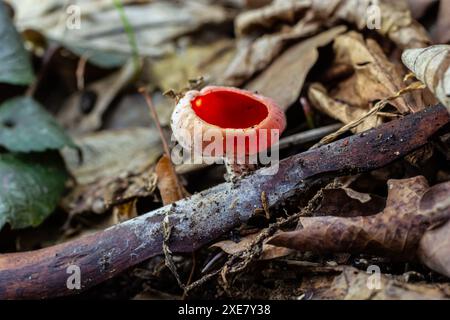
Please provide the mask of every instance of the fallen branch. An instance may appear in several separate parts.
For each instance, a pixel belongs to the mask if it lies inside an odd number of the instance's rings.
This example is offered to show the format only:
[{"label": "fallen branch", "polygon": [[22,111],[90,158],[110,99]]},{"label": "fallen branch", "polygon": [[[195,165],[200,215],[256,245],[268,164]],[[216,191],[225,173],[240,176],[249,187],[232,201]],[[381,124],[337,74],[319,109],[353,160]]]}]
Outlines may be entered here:
[{"label": "fallen branch", "polygon": [[325,183],[335,176],[352,174],[372,170],[386,165],[425,144],[435,132],[450,121],[449,113],[442,104],[382,125],[377,128],[288,158],[280,162],[278,172],[273,175],[266,175],[268,168],[263,168],[234,183],[227,182],[192,196],[107,229],[66,243],[30,252],[5,254],[0,256],[0,299],[37,298],[45,298],[78,293],[80,290],[69,290],[66,283],[69,276],[66,269],[72,265],[78,266],[81,272],[81,291],[89,288],[148,258],[163,253],[163,220],[167,214],[171,231],[171,235],[168,243],[172,252],[178,253],[194,251],[248,220],[257,208],[262,208],[261,193],[265,192],[268,209],[272,210],[281,204],[284,206],[294,199],[305,198],[309,191],[319,183]]}]

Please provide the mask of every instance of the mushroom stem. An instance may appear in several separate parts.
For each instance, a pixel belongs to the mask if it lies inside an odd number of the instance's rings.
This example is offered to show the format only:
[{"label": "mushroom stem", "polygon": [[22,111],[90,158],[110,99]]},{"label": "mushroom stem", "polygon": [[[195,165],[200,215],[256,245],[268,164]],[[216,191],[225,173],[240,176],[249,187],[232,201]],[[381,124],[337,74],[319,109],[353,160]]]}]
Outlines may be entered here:
[{"label": "mushroom stem", "polygon": [[227,173],[225,175],[225,181],[232,182],[239,178],[248,174],[254,171],[259,167],[257,163],[250,162],[250,157],[246,155],[244,161],[238,161],[234,158],[224,157],[224,164],[226,168]]}]

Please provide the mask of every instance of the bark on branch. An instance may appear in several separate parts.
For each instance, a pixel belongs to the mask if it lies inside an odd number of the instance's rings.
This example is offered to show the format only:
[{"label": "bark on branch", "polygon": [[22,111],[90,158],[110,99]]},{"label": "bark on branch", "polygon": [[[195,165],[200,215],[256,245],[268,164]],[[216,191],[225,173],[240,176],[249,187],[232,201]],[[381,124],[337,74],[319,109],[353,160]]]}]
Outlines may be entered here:
[{"label": "bark on branch", "polygon": [[425,144],[435,132],[449,122],[450,118],[446,109],[442,105],[438,105],[383,125],[377,128],[288,158],[280,162],[278,172],[273,175],[266,175],[268,168],[263,168],[235,183],[225,183],[105,230],[62,244],[35,251],[0,255],[0,299],[37,298],[46,298],[78,293],[80,291],[68,289],[66,283],[69,276],[66,269],[71,265],[77,265],[81,271],[82,290],[89,288],[148,258],[162,253],[163,243],[163,219],[168,214],[171,227],[170,249],[173,253],[190,252],[199,248],[249,219],[257,208],[262,208],[261,193],[265,192],[268,204],[272,208],[280,204],[284,204],[295,196],[306,194],[317,181],[324,181],[336,176],[372,170],[386,165]]}]

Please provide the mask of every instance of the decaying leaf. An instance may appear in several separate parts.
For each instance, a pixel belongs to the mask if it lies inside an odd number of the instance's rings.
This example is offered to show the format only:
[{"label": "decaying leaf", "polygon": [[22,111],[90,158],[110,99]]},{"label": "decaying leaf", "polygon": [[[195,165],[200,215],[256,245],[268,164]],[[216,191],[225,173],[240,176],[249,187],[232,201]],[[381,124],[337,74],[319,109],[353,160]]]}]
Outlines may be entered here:
[{"label": "decaying leaf", "polygon": [[[314,107],[320,111],[346,124],[361,118],[367,113],[367,110],[355,107],[352,106],[344,102],[331,98],[328,94],[327,90],[319,83],[312,83],[308,89],[308,97]],[[383,122],[383,119],[377,115],[373,115],[365,118],[361,124],[352,129],[353,132],[361,132],[376,127]]]},{"label": "decaying leaf", "polygon": [[129,128],[131,129],[111,130],[106,130],[101,132],[86,134],[74,139],[82,154],[81,158],[77,150],[65,148],[62,153],[69,170],[76,180],[78,184],[86,184],[94,182],[104,178],[115,178],[128,173],[139,173],[143,171],[156,161],[162,151],[160,141],[157,134],[153,129],[139,128]]},{"label": "decaying leaf", "polygon": [[156,165],[155,170],[158,180],[157,185],[161,195],[163,206],[177,201],[184,198],[188,195],[186,191],[181,184],[174,168],[170,161],[172,161],[164,154],[160,159]]},{"label": "decaying leaf", "polygon": [[[448,222],[443,225],[437,225],[434,229],[427,231],[421,239],[418,254],[422,262],[433,270],[450,277],[450,222]],[[421,211],[433,212],[437,214],[441,214],[445,211],[447,206],[450,201],[450,183],[442,183],[432,187],[423,197],[420,206]]]},{"label": "decaying leaf", "polygon": [[260,75],[246,86],[247,89],[255,91],[266,96],[273,97],[285,111],[298,97],[303,86],[304,81],[309,71],[316,62],[318,58],[318,48],[327,44],[334,40],[337,36],[346,30],[345,26],[338,26],[301,42],[288,49],[280,56]]},{"label": "decaying leaf", "polygon": [[388,276],[384,274],[375,275],[370,272],[364,272],[352,267],[345,267],[342,273],[334,278],[332,282],[312,292],[312,299],[369,300],[400,300],[449,299],[449,286],[444,283],[443,288],[438,284],[410,283],[406,283],[397,277]]},{"label": "decaying leaf", "polygon": [[426,265],[431,269],[436,271],[450,278],[450,254],[449,250],[450,244],[450,222],[447,223],[440,227],[426,232],[421,240],[419,250],[419,256],[422,262]]},{"label": "decaying leaf", "polygon": [[446,107],[450,110],[450,45],[436,45],[421,49],[410,49],[403,52],[402,57],[403,63],[414,73],[417,78],[427,85],[427,86]]},{"label": "decaying leaf", "polygon": [[69,212],[73,214],[90,211],[98,213],[103,213],[114,205],[131,199],[135,197],[145,197],[151,195],[156,187],[156,177],[152,165],[162,151],[158,136],[152,129],[139,128],[105,131],[81,136],[75,140],[81,151],[81,158],[76,150],[64,149],[62,153],[69,170],[77,182],[76,187],[63,199],[63,207]]},{"label": "decaying leaf", "polygon": [[[217,247],[221,249],[225,252],[230,255],[235,255],[245,251],[249,249],[256,239],[257,239],[261,232],[256,232],[241,238],[239,242],[235,242],[231,240],[225,240],[215,243],[210,247]],[[262,252],[258,259],[264,260],[268,260],[286,256],[293,252],[294,250],[283,247],[279,247],[265,243],[268,241],[265,241],[262,248]]]},{"label": "decaying leaf", "polygon": [[176,91],[180,91],[185,88],[189,80],[202,76],[205,82],[219,84],[225,69],[228,65],[234,53],[234,46],[232,41],[228,39],[217,39],[214,42],[202,45],[190,45],[182,50],[179,50],[158,60],[152,59],[149,69],[149,77],[154,85],[158,87],[162,92],[172,89]]},{"label": "decaying leaf", "polygon": [[[335,59],[335,64],[344,64],[351,65],[354,70],[353,76],[339,83],[337,89],[332,93],[332,97],[337,100],[344,101],[353,106],[368,110],[374,101],[380,100],[394,95],[406,86],[403,81],[404,74],[397,66],[390,62],[378,44],[372,39],[364,39],[362,35],[356,32],[352,31],[337,37],[334,43]],[[416,103],[412,103],[403,96],[389,102],[395,106],[400,113],[405,113],[411,111],[417,112],[425,106]]]},{"label": "decaying leaf", "polygon": [[320,216],[325,215],[332,216],[353,217],[362,215],[367,216],[375,214],[381,211],[385,206],[386,201],[381,197],[374,195],[365,193],[361,193],[347,187],[343,187],[339,188],[326,188],[322,190],[322,199],[318,208],[314,213],[314,216]]},{"label": "decaying leaf", "polygon": [[237,51],[233,59],[227,68],[223,78],[219,81],[224,84],[236,86],[241,85],[255,74],[267,67],[284,48],[288,43],[300,38],[317,33],[320,29],[320,24],[310,19],[307,15],[305,18],[297,22],[295,26],[284,26],[280,31],[268,34],[264,34],[256,39],[250,36],[246,37],[238,38],[237,43]]},{"label": "decaying leaf", "polygon": [[441,0],[440,2],[438,19],[437,20],[437,24],[433,34],[433,37],[436,43],[448,44],[450,41],[450,22],[449,18],[450,14],[450,1]]},{"label": "decaying leaf", "polygon": [[[303,251],[328,252],[343,252],[358,253],[362,252],[376,254],[387,255],[398,259],[415,257],[420,240],[425,232],[433,225],[445,222],[450,216],[450,203],[435,203],[436,206],[443,205],[439,212],[429,210],[421,207],[421,201],[425,199],[424,195],[429,188],[427,182],[424,177],[418,176],[413,178],[398,180],[388,180],[388,187],[389,191],[385,209],[378,214],[370,216],[347,218],[327,216],[323,217],[308,217],[300,218],[299,229],[289,232],[282,233],[269,240],[270,244],[292,248]],[[436,186],[429,190],[436,190]]]},{"label": "decaying leaf", "polygon": [[[354,73],[339,83],[329,93],[326,88],[320,84],[314,83],[309,87],[308,96],[313,106],[330,116],[346,124],[362,119],[360,124],[352,128],[352,132],[361,132],[377,126],[383,122],[383,117],[376,112],[366,116],[368,112],[377,102],[387,98],[396,96],[408,85],[403,81],[404,72],[399,65],[390,62],[377,43],[371,39],[366,40],[357,32],[351,31],[345,34],[338,36],[334,42],[335,59],[334,66],[350,66]],[[433,102],[427,95],[428,90],[421,90],[422,94],[407,92],[389,101],[400,113],[417,112]]]},{"label": "decaying leaf", "polygon": [[440,0],[407,0],[412,16],[415,20],[422,18],[425,14],[429,7],[435,3]]},{"label": "decaying leaf", "polygon": [[[238,16],[236,24],[236,29],[238,33],[249,33],[259,29],[270,29],[280,23],[294,23],[308,12],[313,12],[315,18],[329,25],[336,24],[343,20],[355,25],[358,29],[362,30],[369,27],[383,36],[388,38],[402,48],[409,48],[424,47],[429,45],[430,41],[424,28],[412,18],[406,1],[402,0],[396,1],[382,0],[378,1],[378,7],[372,5],[372,1],[334,0],[327,1],[317,0],[278,0],[265,7],[245,12]],[[379,15],[379,20],[375,19]]]},{"label": "decaying leaf", "polygon": [[128,172],[115,177],[103,178],[91,183],[76,185],[69,194],[64,197],[61,204],[64,209],[72,215],[87,212],[91,212],[99,214],[104,213],[116,205],[138,198],[148,197],[152,195],[156,188],[157,178],[153,168],[149,167],[141,173],[134,173]]}]

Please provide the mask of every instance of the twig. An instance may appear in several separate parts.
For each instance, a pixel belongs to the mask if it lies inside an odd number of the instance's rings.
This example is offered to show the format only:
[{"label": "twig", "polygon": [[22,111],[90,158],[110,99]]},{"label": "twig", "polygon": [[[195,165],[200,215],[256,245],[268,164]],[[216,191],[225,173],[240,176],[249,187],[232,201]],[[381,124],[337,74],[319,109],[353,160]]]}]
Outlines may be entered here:
[{"label": "twig", "polygon": [[186,194],[182,186],[171,159],[171,154],[170,149],[163,132],[156,109],[149,94],[144,88],[140,88],[139,91],[144,97],[148,106],[150,112],[157,128],[163,147],[164,152],[166,156],[169,160],[170,165],[170,169],[174,177],[175,177],[178,190],[178,194],[182,195]]},{"label": "twig", "polygon": [[44,78],[47,72],[49,64],[52,58],[59,48],[59,46],[53,45],[51,45],[46,51],[43,58],[41,68],[37,76],[28,88],[26,92],[25,91],[25,95],[29,97],[33,97],[38,88],[40,84]]},{"label": "twig", "polygon": [[327,135],[341,128],[341,124],[337,123],[338,124],[333,124],[309,130],[288,136],[280,139],[279,144],[279,148],[282,149],[293,146],[307,143],[315,141],[322,138]]},{"label": "twig", "polygon": [[85,79],[85,70],[86,64],[89,58],[90,54],[88,53],[86,53],[81,56],[77,65],[76,71],[77,89],[80,91],[84,90],[85,84],[84,77]]},{"label": "twig", "polygon": [[[0,255],[0,299],[35,298],[43,298],[74,294],[80,291],[68,289],[68,266],[75,265],[81,270],[81,289],[84,290],[116,275],[122,271],[151,257],[162,253],[164,237],[162,224],[165,216],[169,215],[172,229],[170,243],[170,251],[175,253],[192,252],[214,240],[245,222],[253,215],[255,203],[259,203],[262,191],[266,192],[269,208],[274,209],[281,207],[292,210],[298,207],[299,201],[308,199],[313,191],[329,182],[336,176],[353,174],[380,168],[404,156],[427,143],[430,137],[450,121],[450,117],[446,108],[440,104],[382,125],[365,133],[352,136],[322,147],[289,157],[278,163],[278,171],[272,175],[265,175],[267,168],[262,168],[237,181],[236,183],[226,182],[176,202],[101,231],[61,244],[30,252],[13,253]],[[397,139],[389,139],[393,134]]]}]

